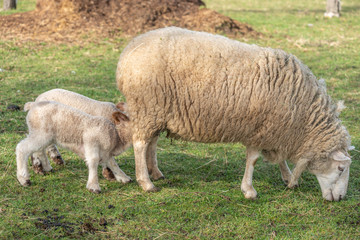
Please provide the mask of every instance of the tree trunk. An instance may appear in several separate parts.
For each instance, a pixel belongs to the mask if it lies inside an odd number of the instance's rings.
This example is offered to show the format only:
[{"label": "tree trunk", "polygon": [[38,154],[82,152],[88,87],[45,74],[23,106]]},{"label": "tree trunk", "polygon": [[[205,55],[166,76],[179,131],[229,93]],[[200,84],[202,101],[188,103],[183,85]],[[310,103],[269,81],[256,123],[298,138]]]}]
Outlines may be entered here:
[{"label": "tree trunk", "polygon": [[17,9],[16,8],[16,0],[4,0],[3,3],[3,10]]},{"label": "tree trunk", "polygon": [[326,17],[332,18],[333,17],[339,17],[340,15],[341,5],[340,0],[327,0],[327,4],[326,11],[324,15]]}]

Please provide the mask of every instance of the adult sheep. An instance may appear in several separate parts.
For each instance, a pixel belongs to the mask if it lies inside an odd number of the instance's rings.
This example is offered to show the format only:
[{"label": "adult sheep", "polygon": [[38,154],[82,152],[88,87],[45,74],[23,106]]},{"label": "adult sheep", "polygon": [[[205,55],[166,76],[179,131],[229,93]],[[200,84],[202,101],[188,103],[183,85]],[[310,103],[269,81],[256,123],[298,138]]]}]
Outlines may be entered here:
[{"label": "adult sheep", "polygon": [[[346,195],[351,160],[347,152],[350,148],[350,136],[338,117],[336,105],[326,93],[326,88],[316,78],[310,70],[294,56],[283,51],[246,44],[220,36],[173,27],[169,27],[148,32],[133,39],[123,51],[118,64],[116,76],[118,89],[125,95],[129,107],[128,112],[132,121],[133,142],[136,167],[136,179],[145,192],[158,190],[149,179],[149,172],[155,179],[164,177],[157,166],[156,153],[156,144],[159,133],[167,130],[171,136],[176,136],[186,140],[208,143],[223,142],[242,142],[247,148],[246,169],[241,186],[246,198],[255,198],[257,193],[252,185],[252,176],[255,163],[261,152],[265,159],[273,163],[280,163],[283,168],[286,158],[296,165],[292,173],[288,172],[290,176],[288,187],[294,187],[301,173],[306,169],[317,176],[324,199],[338,201]],[[289,171],[282,168],[282,172]]]}]

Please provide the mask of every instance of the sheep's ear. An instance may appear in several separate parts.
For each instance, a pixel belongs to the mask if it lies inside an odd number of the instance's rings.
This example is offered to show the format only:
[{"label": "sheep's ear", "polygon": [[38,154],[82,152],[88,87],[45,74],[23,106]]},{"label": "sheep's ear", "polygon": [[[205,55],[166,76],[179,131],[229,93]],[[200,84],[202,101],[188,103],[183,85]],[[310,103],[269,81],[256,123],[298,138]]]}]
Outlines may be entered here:
[{"label": "sheep's ear", "polygon": [[126,104],[125,102],[120,102],[116,104],[116,107],[120,110],[124,112],[125,112]]},{"label": "sheep's ear", "polygon": [[120,123],[122,121],[129,121],[129,118],[123,113],[119,111],[117,111],[112,114],[114,122],[116,123]]},{"label": "sheep's ear", "polygon": [[332,153],[331,156],[334,160],[339,161],[351,161],[351,158],[345,155],[343,152],[339,151],[336,151]]}]

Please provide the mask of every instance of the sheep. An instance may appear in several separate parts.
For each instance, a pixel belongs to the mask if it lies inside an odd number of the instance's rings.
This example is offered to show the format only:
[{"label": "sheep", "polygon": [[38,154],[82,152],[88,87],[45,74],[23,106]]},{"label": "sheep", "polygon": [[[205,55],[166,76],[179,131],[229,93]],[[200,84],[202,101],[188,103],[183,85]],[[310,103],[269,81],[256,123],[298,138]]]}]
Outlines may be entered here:
[{"label": "sheep", "polygon": [[[260,154],[271,163],[279,163],[289,182],[287,186],[292,189],[305,169],[316,175],[320,184],[323,197],[328,201],[341,199],[346,195],[351,159],[347,152],[351,148],[349,134],[338,117],[336,105],[326,93],[323,84],[318,81],[309,68],[294,56],[278,49],[266,48],[239,42],[222,36],[188,30],[175,27],[169,27],[151,31],[134,38],[121,53],[116,72],[117,87],[127,100],[128,112],[132,122],[132,137],[135,156],[136,172],[136,179],[144,191],[159,191],[149,179],[149,171],[155,169],[157,175],[156,141],[160,132],[167,131],[168,135],[195,142],[211,143],[222,142],[241,142],[246,148],[246,167],[241,186],[245,198],[254,199],[258,195],[252,184],[252,177],[255,164]],[[289,160],[296,165],[292,173],[288,170],[285,160]]]},{"label": "sheep", "polygon": [[[119,111],[118,107],[125,111],[126,107],[126,103],[119,103],[116,105],[110,102],[104,102],[95,100],[74,92],[62,89],[53,89],[39,95],[34,102],[47,101],[55,101],[72,107],[91,115],[104,117],[111,121],[113,120],[112,115],[113,113]],[[52,170],[51,166],[47,159],[42,157],[42,153],[35,152],[32,156],[32,160],[34,171],[37,173],[43,174],[44,172],[48,172]],[[55,144],[45,148],[50,157],[56,164],[60,165],[65,164]],[[108,168],[104,167],[103,172],[104,177],[109,180],[113,180],[114,176]]]},{"label": "sheep", "polygon": [[131,145],[131,132],[129,132],[129,120],[127,116],[118,110],[112,114],[115,124],[103,117],[89,115],[76,109],[66,105],[52,101],[42,101],[40,102],[30,102],[25,104],[24,111],[29,111],[26,118],[29,134],[25,139],[19,142],[16,148],[17,172],[17,178],[21,185],[26,186],[31,185],[27,164],[27,160],[30,154],[37,152],[41,152],[46,159],[45,148],[51,144],[57,144],[77,154],[84,159],[89,169],[89,175],[86,188],[93,192],[98,194],[101,190],[98,181],[97,170],[98,164],[109,167],[114,174],[117,181],[127,183],[132,180],[119,167],[115,161],[114,157],[120,154]]}]

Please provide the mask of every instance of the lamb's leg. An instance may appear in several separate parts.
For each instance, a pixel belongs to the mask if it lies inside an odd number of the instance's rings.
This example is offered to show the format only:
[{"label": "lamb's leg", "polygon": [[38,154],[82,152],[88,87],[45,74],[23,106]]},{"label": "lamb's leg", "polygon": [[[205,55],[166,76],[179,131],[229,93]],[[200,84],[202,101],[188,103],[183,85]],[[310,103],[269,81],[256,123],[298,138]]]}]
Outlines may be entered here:
[{"label": "lamb's leg", "polygon": [[110,168],[105,165],[106,166],[103,166],[102,170],[102,174],[104,177],[106,179],[110,181],[113,181],[117,179],[115,178],[114,174]]},{"label": "lamb's leg", "polygon": [[42,176],[45,172],[49,172],[52,171],[52,168],[48,159],[46,155],[45,150],[39,150],[41,151],[34,152],[31,157],[33,169],[35,173],[42,174]]},{"label": "lamb's leg", "polygon": [[28,137],[23,140],[17,145],[16,150],[17,172],[17,178],[21,185],[25,186],[29,186],[31,184],[27,161],[29,156],[33,153],[40,150],[43,146],[47,146],[49,142],[47,138],[44,137],[46,136],[41,136],[41,138],[37,138],[36,135],[29,134]]},{"label": "lamb's leg", "polygon": [[95,193],[100,193],[101,189],[99,185],[98,178],[97,170],[100,160],[98,147],[89,146],[85,146],[85,160],[89,170],[89,174],[87,183],[86,188],[92,192]]},{"label": "lamb's leg", "polygon": [[125,184],[131,182],[131,178],[124,173],[120,168],[113,157],[112,157],[106,162],[106,166],[110,169],[117,181],[121,182]]},{"label": "lamb's leg", "polygon": [[281,162],[279,164],[282,179],[286,185],[289,184],[292,176],[292,174],[288,166],[286,161],[285,160]]},{"label": "lamb's leg", "polygon": [[47,154],[48,154],[55,164],[56,163],[58,165],[64,165],[64,161],[61,156],[61,155],[56,146],[56,145],[53,144],[53,145],[48,146],[46,149]]},{"label": "lamb's leg", "polygon": [[146,157],[149,144],[149,142],[146,142],[142,140],[134,139],[133,140],[133,144],[135,157],[136,173],[136,179],[137,181],[144,191],[151,192],[155,192],[160,190],[154,186],[150,179],[148,170],[147,166]]},{"label": "lamb's leg", "polygon": [[164,176],[158,167],[156,150],[157,144],[158,136],[156,136],[150,141],[146,154],[146,158],[147,166],[149,173],[154,180],[164,179]]},{"label": "lamb's leg", "polygon": [[253,175],[254,167],[260,154],[258,150],[248,147],[246,151],[247,155],[246,162],[246,167],[241,186],[241,190],[242,190],[245,196],[245,198],[250,199],[255,199],[257,195],[257,193],[252,184],[252,179]]}]

